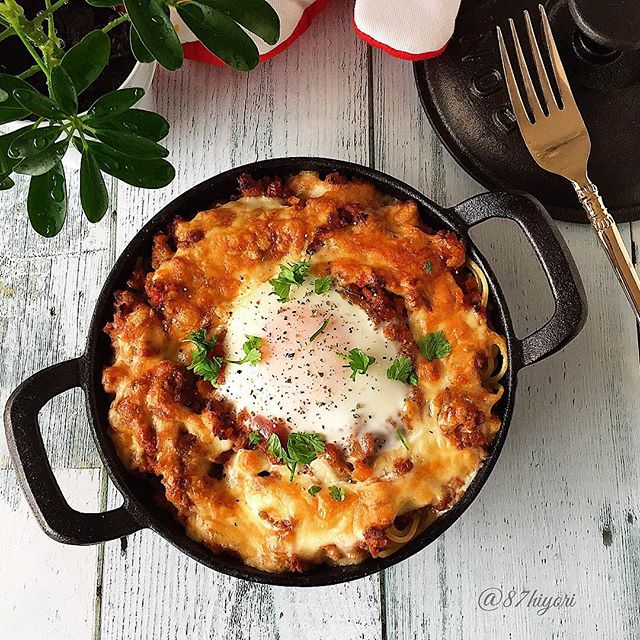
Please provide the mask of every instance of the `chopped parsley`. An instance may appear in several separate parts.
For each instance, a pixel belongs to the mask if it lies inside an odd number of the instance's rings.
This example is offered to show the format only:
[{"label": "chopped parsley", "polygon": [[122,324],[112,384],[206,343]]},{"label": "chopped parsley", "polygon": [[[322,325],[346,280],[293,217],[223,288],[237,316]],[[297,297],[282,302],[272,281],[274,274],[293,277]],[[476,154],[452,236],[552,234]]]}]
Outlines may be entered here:
[{"label": "chopped parsley", "polygon": [[406,450],[409,450],[409,447],[405,437],[400,427],[399,426],[396,430],[399,439]]},{"label": "chopped parsley", "polygon": [[393,361],[387,372],[387,378],[393,380],[397,380],[401,382],[413,385],[417,385],[418,381],[417,375],[410,358],[405,356],[400,356]]},{"label": "chopped parsley", "polygon": [[195,350],[192,354],[192,360],[187,368],[199,376],[215,385],[220,371],[224,363],[224,359],[219,356],[208,357],[209,352],[217,344],[217,339],[214,335],[207,339],[205,328],[198,331],[190,333],[185,341],[191,342],[195,346]]},{"label": "chopped parsley", "polygon": [[330,290],[332,283],[332,276],[324,276],[319,278],[315,279],[314,284],[314,292],[317,294],[322,294],[326,293]]},{"label": "chopped parsley", "polygon": [[268,453],[272,456],[279,462],[283,462],[288,458],[286,451],[282,445],[279,437],[275,434],[271,434],[267,442],[267,447]]},{"label": "chopped parsley", "polygon": [[209,352],[217,343],[217,337],[207,338],[205,328],[198,331],[190,333],[185,341],[191,342],[195,346],[195,350],[192,354],[192,361],[187,367],[197,375],[210,382],[215,386],[221,369],[225,362],[241,365],[247,363],[256,364],[261,358],[261,353],[259,349],[263,339],[255,336],[246,336],[247,340],[242,346],[245,356],[240,360],[227,360],[220,356],[209,356]]},{"label": "chopped parsley", "polygon": [[348,363],[344,368],[352,368],[352,373],[350,377],[355,382],[357,374],[366,374],[369,368],[376,360],[375,358],[364,353],[364,351],[358,348],[354,348],[347,354],[336,353],[338,356],[348,361]]},{"label": "chopped parsley", "polygon": [[245,342],[242,346],[245,356],[240,360],[230,360],[227,362],[240,365],[248,362],[254,365],[261,360],[262,355],[259,349],[262,343],[263,339],[259,337],[246,335],[247,340]]},{"label": "chopped parsley", "polygon": [[312,496],[314,496],[318,494],[321,490],[321,487],[317,485],[313,485],[308,489],[308,493]]},{"label": "chopped parsley", "polygon": [[248,442],[249,446],[253,447],[257,445],[262,439],[262,435],[257,431],[253,431],[249,434],[248,438]]},{"label": "chopped parsley", "polygon": [[292,286],[300,286],[308,275],[311,267],[310,262],[306,260],[296,263],[286,263],[279,266],[280,272],[278,276],[269,281],[273,288],[272,294],[277,295],[279,302],[286,302],[289,298]]},{"label": "chopped parsley", "polygon": [[285,464],[290,472],[290,481],[292,481],[298,464],[306,465],[311,463],[317,458],[317,454],[325,450],[325,443],[322,435],[315,433],[291,433],[287,441],[287,445],[286,450],[282,445],[279,438],[276,434],[272,434],[268,440],[268,451],[277,461]]},{"label": "chopped parsley", "polygon": [[444,358],[450,354],[452,348],[451,344],[447,339],[443,330],[431,333],[427,333],[419,340],[418,345],[422,354],[427,360],[431,361]]},{"label": "chopped parsley", "polygon": [[327,327],[330,321],[330,317],[327,317],[319,328],[319,329],[314,332],[309,338],[309,342],[311,342],[317,338]]},{"label": "chopped parsley", "polygon": [[433,266],[431,262],[429,261],[425,261],[423,265],[424,270],[429,274],[432,274],[433,272]]},{"label": "chopped parsley", "polygon": [[329,486],[328,490],[330,497],[335,501],[342,502],[345,498],[345,492],[344,488],[336,486]]}]

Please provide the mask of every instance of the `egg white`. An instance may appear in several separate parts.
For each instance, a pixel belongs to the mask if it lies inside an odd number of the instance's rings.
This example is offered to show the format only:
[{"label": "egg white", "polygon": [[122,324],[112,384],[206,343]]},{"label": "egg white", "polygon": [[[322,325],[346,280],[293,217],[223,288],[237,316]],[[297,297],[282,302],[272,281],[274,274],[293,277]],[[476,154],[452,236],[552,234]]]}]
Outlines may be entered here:
[{"label": "egg white", "polygon": [[[327,441],[346,446],[351,437],[371,432],[380,443],[391,440],[397,445],[396,429],[402,424],[401,417],[411,386],[387,377],[387,370],[399,353],[397,345],[387,340],[382,330],[375,327],[364,310],[350,302],[333,288],[323,294],[315,294],[311,275],[300,287],[292,287],[289,300],[280,303],[268,281],[240,298],[229,319],[225,339],[225,352],[229,359],[239,359],[243,356],[242,346],[249,336],[262,337],[262,358],[257,364],[229,365],[220,392],[234,403],[238,411],[245,409],[253,416],[284,420],[293,432],[321,432]],[[376,360],[365,373],[351,379],[352,370],[339,354],[345,354],[357,347]],[[314,340],[309,340],[327,319],[328,325]]]}]

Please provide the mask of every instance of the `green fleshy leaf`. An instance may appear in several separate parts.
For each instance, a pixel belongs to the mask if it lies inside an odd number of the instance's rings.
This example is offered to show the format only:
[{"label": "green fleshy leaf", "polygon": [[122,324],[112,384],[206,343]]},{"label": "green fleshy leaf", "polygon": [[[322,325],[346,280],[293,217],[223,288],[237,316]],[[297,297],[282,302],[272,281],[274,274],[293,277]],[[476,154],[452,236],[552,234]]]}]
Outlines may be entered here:
[{"label": "green fleshy leaf", "polygon": [[27,210],[32,227],[41,235],[49,238],[54,236],[61,230],[65,220],[67,209],[66,181],[63,166],[58,161],[50,170],[31,179],[27,202]]},{"label": "green fleshy leaf", "polygon": [[8,176],[3,176],[5,177],[0,177],[0,191],[5,190],[7,190],[11,188],[15,185],[14,181]]},{"label": "green fleshy leaf", "polygon": [[15,159],[25,158],[41,152],[47,148],[59,138],[63,130],[59,125],[28,129],[13,139],[13,142],[9,145],[8,152],[9,157]]},{"label": "green fleshy leaf", "polygon": [[51,96],[61,109],[68,115],[76,115],[78,106],[77,97],[74,85],[69,75],[63,67],[59,65],[51,70],[49,85]]},{"label": "green fleshy leaf", "polygon": [[13,90],[13,95],[17,102],[25,108],[29,113],[33,113],[38,116],[55,120],[64,119],[66,116],[65,112],[51,99],[41,94],[34,89],[30,88],[18,88]]},{"label": "green fleshy leaf", "polygon": [[186,4],[178,5],[177,10],[179,15],[204,46],[229,66],[240,71],[248,71],[256,67],[259,61],[259,54],[256,45],[241,27],[233,20],[219,11],[198,2],[193,1]]},{"label": "green fleshy leaf", "polygon": [[94,223],[100,221],[104,216],[108,207],[108,194],[103,177],[100,171],[97,160],[89,148],[82,153],[80,172],[80,197],[83,210],[88,220]]},{"label": "green fleshy leaf", "polygon": [[102,118],[91,118],[85,121],[87,125],[96,129],[108,129],[137,135],[157,142],[165,138],[168,134],[170,126],[167,120],[157,113],[138,109],[129,109],[122,113]]},{"label": "green fleshy leaf", "polygon": [[48,147],[28,157],[24,158],[13,167],[13,172],[21,174],[35,176],[39,176],[48,172],[56,166],[64,155],[68,147],[68,140],[63,140]]},{"label": "green fleshy leaf", "polygon": [[66,52],[60,64],[69,76],[78,95],[91,85],[102,73],[108,62],[111,50],[111,44],[109,36],[100,30],[95,30],[86,35],[83,39]]},{"label": "green fleshy leaf", "polygon": [[88,114],[92,117],[97,117],[97,118],[117,115],[124,112],[134,105],[144,96],[145,92],[143,88],[126,88],[110,92],[99,98],[90,108]]},{"label": "green fleshy leaf", "polygon": [[12,93],[16,89],[33,89],[28,83],[16,77],[6,74],[0,73],[0,91],[7,94],[7,98],[0,102],[0,124],[22,119],[31,112],[18,102]]},{"label": "green fleshy leaf", "polygon": [[11,157],[8,154],[8,150],[15,139],[27,132],[33,130],[33,124],[31,124],[20,128],[11,132],[0,136],[0,175],[8,175],[19,160]]},{"label": "green fleshy leaf", "polygon": [[108,146],[123,154],[136,158],[158,159],[167,157],[169,153],[166,149],[155,142],[146,138],[134,134],[104,129],[97,129],[94,134],[96,138]]},{"label": "green fleshy leaf", "polygon": [[181,67],[183,60],[182,46],[173,26],[162,5],[156,0],[123,0],[131,22],[145,47],[163,67],[169,70],[176,70]]},{"label": "green fleshy leaf", "polygon": [[129,32],[131,50],[137,61],[144,63],[150,63],[154,61],[154,57],[143,44],[133,24],[130,24],[130,34]]},{"label": "green fleshy leaf", "polygon": [[150,160],[134,158],[123,154],[101,143],[88,142],[89,146],[95,156],[101,170],[133,186],[144,188],[162,188],[171,182],[175,176],[175,170],[171,164],[162,159],[154,159]]},{"label": "green fleshy leaf", "polygon": [[198,0],[203,4],[208,6],[226,15],[256,35],[269,44],[273,45],[277,43],[280,33],[280,21],[277,13],[266,0]]}]

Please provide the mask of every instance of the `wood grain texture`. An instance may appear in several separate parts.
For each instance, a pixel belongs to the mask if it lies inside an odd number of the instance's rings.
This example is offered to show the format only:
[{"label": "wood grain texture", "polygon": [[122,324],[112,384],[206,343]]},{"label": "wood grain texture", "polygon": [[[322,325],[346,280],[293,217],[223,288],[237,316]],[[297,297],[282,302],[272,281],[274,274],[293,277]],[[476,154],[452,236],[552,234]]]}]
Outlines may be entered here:
[{"label": "wood grain texture", "polygon": [[[0,564],[0,637],[7,640],[33,640],[37,638],[49,638],[53,640],[89,640],[93,638],[93,624],[97,547],[69,547],[55,542],[44,535],[33,517],[18,485],[13,470],[0,470],[0,546],[2,553]],[[63,490],[73,496],[71,503],[76,509],[96,510],[98,506],[100,472],[96,470],[63,469],[56,474]]]},{"label": "wood grain texture", "polygon": [[[270,157],[302,155],[320,155],[367,163],[369,126],[367,52],[352,32],[349,16],[352,7],[345,1],[332,3],[313,25],[313,37],[308,34],[282,55],[247,75],[187,62],[179,74],[160,73],[155,83],[157,108],[173,124],[167,143],[178,177],[170,186],[158,192],[144,192],[121,184],[118,194],[117,249],[119,253],[139,228],[170,199],[195,184],[230,167]],[[278,589],[253,585],[219,575],[190,560],[149,531],[130,537],[124,550],[117,542],[105,545],[101,614],[103,639],[128,638],[179,640],[185,638],[321,638],[328,640],[346,637],[367,640],[381,637],[379,577],[328,589]]]},{"label": "wood grain texture", "polygon": [[[640,372],[637,330],[620,289],[588,228],[560,225],[582,272],[590,305],[590,319],[580,338],[562,353],[521,373],[517,407],[505,449],[485,489],[459,522],[431,547],[383,575],[332,588],[301,590],[252,585],[216,574],[190,560],[149,530],[99,547],[75,548],[53,543],[38,529],[21,496],[0,436],[0,549],[0,638],[63,638],[67,640],[166,640],[234,638],[269,640],[399,640],[495,638],[521,640],[564,638],[634,640],[640,636],[640,506],[637,491],[640,475]],[[120,184],[114,188],[113,213],[96,226],[83,221],[77,199],[77,175],[70,176],[70,220],[56,240],[43,240],[29,228],[24,209],[26,182],[0,196],[0,337],[5,356],[0,360],[0,402],[30,373],[81,353],[93,304],[112,262],[139,228],[177,194],[208,177],[233,166],[263,158],[291,155],[322,155],[371,164],[408,182],[442,204],[451,205],[482,190],[444,151],[422,113],[414,87],[411,66],[365,48],[351,31],[352,0],[334,0],[305,36],[285,53],[247,75],[188,62],[178,74],[159,73],[155,85],[157,108],[173,123],[168,143],[178,176],[168,188],[150,193]],[[79,390],[59,397],[43,410],[41,418],[47,446],[66,495],[74,506],[94,507],[119,504],[118,494],[107,482],[89,436]],[[472,234],[500,278],[521,336],[539,327],[554,310],[551,297],[530,249],[513,222],[495,221],[483,225]],[[538,590],[542,595],[575,594],[575,607],[551,609],[542,615],[523,604],[484,612],[478,605],[478,596],[487,588]],[[640,240],[640,224],[622,229],[626,241]]]},{"label": "wood grain texture", "polygon": [[[0,402],[3,406],[12,390],[28,376],[45,367],[79,355],[82,351],[95,300],[113,260],[110,238],[112,222],[109,215],[96,225],[88,224],[81,211],[78,195],[78,172],[68,172],[69,210],[68,219],[61,233],[53,239],[42,238],[30,227],[26,212],[27,179],[20,179],[14,189],[0,193],[0,302],[0,342],[12,355],[0,359]],[[79,389],[65,393],[45,407],[41,415],[43,434],[54,467],[96,467],[99,461],[87,429],[83,401]],[[0,438],[0,468],[9,466],[4,438]]]},{"label": "wood grain texture", "polygon": [[[640,375],[636,326],[613,274],[587,228],[560,225],[585,281],[591,314],[584,332],[564,352],[521,373],[517,406],[508,440],[498,465],[478,499],[450,531],[422,554],[385,573],[387,638],[590,638],[613,637],[631,640],[640,634],[638,575],[640,544],[638,488],[640,464]],[[437,142],[420,109],[410,68],[378,54],[374,55],[376,144],[374,151],[377,167],[403,178],[444,204],[451,204],[481,189],[463,174]],[[522,334],[539,326],[551,310],[540,270],[512,226],[494,222],[473,235],[499,275],[517,326]],[[529,606],[499,607],[497,611],[484,611],[477,605],[480,593],[491,586],[504,590],[536,589],[545,595],[575,594],[575,607],[552,609],[542,616]],[[625,241],[629,241],[629,228],[624,228]]]}]

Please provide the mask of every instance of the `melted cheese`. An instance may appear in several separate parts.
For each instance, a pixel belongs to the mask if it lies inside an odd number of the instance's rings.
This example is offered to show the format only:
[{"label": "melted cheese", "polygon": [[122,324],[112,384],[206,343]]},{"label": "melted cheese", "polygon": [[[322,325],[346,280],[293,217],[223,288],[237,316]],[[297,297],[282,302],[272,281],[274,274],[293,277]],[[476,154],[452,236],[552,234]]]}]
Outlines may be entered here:
[{"label": "melted cheese", "polygon": [[[465,263],[464,244],[451,234],[430,232],[422,226],[416,204],[391,200],[371,185],[302,173],[289,179],[279,198],[272,195],[279,187],[243,197],[174,224],[171,238],[161,234],[155,239],[152,272],[131,278],[136,290],[117,293],[114,320],[105,328],[113,343],[114,359],[103,375],[104,388],[113,395],[110,413],[111,436],[122,459],[131,470],[158,476],[187,534],[215,551],[232,551],[250,565],[270,571],[300,570],[313,563],[355,563],[378,551],[377,542],[398,516],[424,507],[439,513],[455,501],[478,469],[501,420],[491,411],[501,393],[483,385],[484,369],[495,348],[504,349],[504,340],[489,328],[485,313],[460,286],[456,271]],[[324,454],[289,479],[289,470],[268,456],[261,445],[254,449],[245,443],[251,420],[241,411],[287,421],[293,430],[324,432],[328,444],[337,445],[338,460]],[[266,357],[261,365],[226,366],[218,390],[187,370],[194,352],[186,336],[202,328],[210,335],[226,335],[215,354],[237,360],[245,333],[265,338]],[[308,288],[303,287],[283,306],[265,293],[280,264],[310,258],[312,277],[332,275],[333,293],[306,305]],[[397,439],[388,438],[388,447],[359,458],[351,434],[383,433],[385,423],[401,418],[409,450]],[[332,350],[369,349],[379,362],[352,384]],[[400,352],[409,354],[420,381],[415,388],[386,378],[387,363]],[[427,361],[415,346],[425,334],[443,330],[452,350],[444,359]],[[304,342],[329,313],[339,319],[310,346]],[[331,498],[332,485],[344,490],[344,501]],[[320,405],[329,395],[339,398],[330,410]],[[361,403],[367,417],[352,417]],[[322,488],[314,497],[307,492],[313,484]],[[290,312],[296,322],[283,320]]]}]

